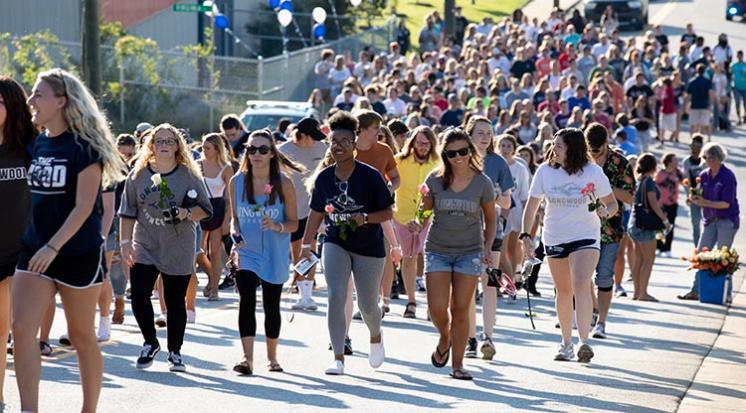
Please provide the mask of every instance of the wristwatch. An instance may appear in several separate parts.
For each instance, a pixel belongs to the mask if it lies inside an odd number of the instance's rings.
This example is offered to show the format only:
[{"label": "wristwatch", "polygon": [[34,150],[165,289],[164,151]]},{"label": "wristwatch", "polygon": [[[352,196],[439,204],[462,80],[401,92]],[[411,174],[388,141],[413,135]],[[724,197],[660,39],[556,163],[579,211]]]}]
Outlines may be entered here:
[{"label": "wristwatch", "polygon": [[532,235],[526,232],[524,232],[520,234],[518,238],[520,239],[518,240],[523,240],[523,239],[528,237],[529,239],[531,236]]},{"label": "wristwatch", "polygon": [[366,225],[368,224],[368,214],[364,212],[363,215],[363,224]]}]

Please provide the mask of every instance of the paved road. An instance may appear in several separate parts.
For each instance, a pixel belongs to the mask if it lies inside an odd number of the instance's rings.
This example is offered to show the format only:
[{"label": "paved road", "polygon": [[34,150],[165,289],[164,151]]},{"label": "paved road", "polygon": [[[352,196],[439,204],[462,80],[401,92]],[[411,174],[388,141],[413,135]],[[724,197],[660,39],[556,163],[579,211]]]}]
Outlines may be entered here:
[{"label": "paved road", "polygon": [[[266,373],[262,337],[257,338],[256,377],[238,377],[230,370],[241,354],[237,331],[237,295],[232,293],[216,304],[200,298],[196,325],[189,325],[183,352],[189,373],[169,374],[163,353],[149,371],[137,371],[133,363],[142,342],[130,312],[124,325],[114,328],[113,340],[102,347],[106,365],[100,411],[182,412],[287,411],[321,411],[339,409],[358,411],[441,411],[448,408],[463,411],[568,411],[675,412],[690,386],[682,411],[711,411],[713,400],[738,412],[746,398],[743,376],[718,379],[744,366],[744,334],[719,335],[727,315],[724,307],[680,302],[673,298],[690,284],[692,276],[679,259],[658,259],[651,282],[651,293],[662,301],[658,303],[640,303],[625,299],[616,300],[608,323],[609,339],[593,342],[598,356],[591,365],[552,362],[557,340],[549,275],[543,272],[539,286],[544,298],[533,301],[539,315],[534,332],[525,316],[525,298],[513,306],[500,302],[496,338],[498,353],[495,361],[469,360],[466,365],[476,376],[475,382],[455,382],[429,364],[429,355],[437,341],[434,329],[424,318],[424,306],[419,308],[417,321],[400,318],[404,302],[396,302],[384,324],[388,360],[377,372],[367,365],[366,328],[356,321],[350,331],[357,354],[347,360],[347,377],[324,377],[323,370],[331,360],[326,327],[324,289],[316,293],[322,305],[319,312],[296,314],[293,322],[283,319],[280,359],[287,373]],[[650,22],[664,22],[668,34],[680,33],[686,21],[694,20],[698,31],[712,40],[722,29],[728,32],[736,48],[746,45],[745,32],[740,24],[724,21],[721,1],[695,0],[654,3]],[[41,390],[41,411],[74,412],[81,405],[74,354],[63,349],[44,362]],[[741,144],[746,132],[741,128],[731,134],[714,137],[731,150],[730,164],[735,167],[742,182],[746,179],[746,151]],[[675,257],[691,252],[689,219],[684,208],[676,226]],[[725,323],[725,332],[744,327],[743,289]],[[19,406],[11,358],[5,391],[7,402]],[[58,337],[66,328],[60,316],[51,336]],[[744,252],[746,237],[740,234],[735,245]],[[674,151],[685,154],[685,144],[679,144]],[[740,186],[739,197],[744,202],[744,185]],[[165,345],[165,329],[158,334]],[[736,285],[740,285],[744,275],[739,274]],[[717,339],[717,349],[710,352]]]}]

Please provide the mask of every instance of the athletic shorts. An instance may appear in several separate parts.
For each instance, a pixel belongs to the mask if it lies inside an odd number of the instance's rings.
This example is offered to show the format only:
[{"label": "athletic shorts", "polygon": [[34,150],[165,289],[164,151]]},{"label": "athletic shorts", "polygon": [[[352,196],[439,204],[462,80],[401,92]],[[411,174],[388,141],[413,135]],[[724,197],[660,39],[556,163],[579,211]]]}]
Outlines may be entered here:
[{"label": "athletic shorts", "polygon": [[696,125],[709,126],[712,120],[711,113],[709,109],[691,109],[689,116],[689,125]]},{"label": "athletic shorts", "polygon": [[307,223],[308,218],[307,217],[305,218],[299,219],[298,223],[298,227],[296,231],[294,231],[291,235],[291,242],[295,242],[302,239],[304,235],[305,230]]},{"label": "athletic shorts", "polygon": [[[103,245],[98,249],[85,254],[75,255],[57,256],[52,262],[43,274],[39,274],[41,277],[57,284],[63,285],[71,288],[82,289],[97,285],[102,283],[104,278],[104,267],[103,252],[104,250]],[[18,262],[17,269],[28,273],[28,263],[36,251],[24,248],[21,251]]]},{"label": "athletic shorts", "polygon": [[8,263],[10,264],[6,264],[0,265],[0,282],[4,281],[5,279],[10,277],[14,274],[16,266],[16,263]]},{"label": "athletic shorts", "polygon": [[600,250],[600,244],[599,240],[593,239],[583,239],[551,246],[545,245],[545,252],[547,257],[552,258],[566,258],[574,252],[587,249],[591,249]]}]

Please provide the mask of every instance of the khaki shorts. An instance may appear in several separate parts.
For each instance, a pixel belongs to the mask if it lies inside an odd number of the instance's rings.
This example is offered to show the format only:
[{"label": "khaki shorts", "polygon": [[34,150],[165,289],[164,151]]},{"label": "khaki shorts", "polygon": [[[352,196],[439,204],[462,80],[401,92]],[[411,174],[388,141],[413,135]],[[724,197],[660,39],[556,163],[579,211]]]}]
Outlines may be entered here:
[{"label": "khaki shorts", "polygon": [[659,129],[667,131],[676,131],[677,129],[676,125],[677,115],[676,113],[669,114],[665,114],[661,113],[659,119]]},{"label": "khaki shorts", "polygon": [[701,125],[706,126],[710,125],[712,119],[711,117],[711,113],[709,109],[690,109],[689,120],[690,125]]}]

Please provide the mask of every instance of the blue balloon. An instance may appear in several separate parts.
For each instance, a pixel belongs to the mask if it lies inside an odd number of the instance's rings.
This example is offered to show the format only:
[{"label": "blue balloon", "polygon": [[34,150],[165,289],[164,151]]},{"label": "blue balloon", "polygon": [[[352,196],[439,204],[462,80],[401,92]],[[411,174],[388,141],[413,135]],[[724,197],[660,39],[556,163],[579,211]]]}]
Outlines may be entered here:
[{"label": "blue balloon", "polygon": [[271,9],[275,9],[279,6],[280,2],[280,0],[268,0],[268,5]]},{"label": "blue balloon", "polygon": [[295,11],[294,10],[293,4],[291,0],[283,0],[280,4],[280,9],[283,10],[287,10],[291,12]]},{"label": "blue balloon", "polygon": [[222,14],[218,14],[214,16],[214,24],[216,28],[221,29],[225,29],[229,27],[229,21],[227,17]]},{"label": "blue balloon", "polygon": [[313,34],[316,39],[320,39],[325,37],[327,32],[326,29],[325,25],[322,23],[318,23],[313,26]]}]

